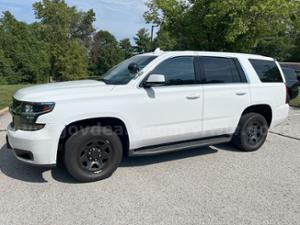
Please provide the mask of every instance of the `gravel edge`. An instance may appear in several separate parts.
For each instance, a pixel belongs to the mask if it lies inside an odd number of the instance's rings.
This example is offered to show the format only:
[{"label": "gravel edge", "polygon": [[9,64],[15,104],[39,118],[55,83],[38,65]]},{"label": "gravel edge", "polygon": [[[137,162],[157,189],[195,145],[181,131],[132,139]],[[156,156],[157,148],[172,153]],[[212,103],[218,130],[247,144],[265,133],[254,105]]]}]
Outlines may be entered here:
[{"label": "gravel edge", "polygon": [[6,113],[8,112],[9,108],[7,107],[5,108],[0,110],[0,116],[1,116]]}]

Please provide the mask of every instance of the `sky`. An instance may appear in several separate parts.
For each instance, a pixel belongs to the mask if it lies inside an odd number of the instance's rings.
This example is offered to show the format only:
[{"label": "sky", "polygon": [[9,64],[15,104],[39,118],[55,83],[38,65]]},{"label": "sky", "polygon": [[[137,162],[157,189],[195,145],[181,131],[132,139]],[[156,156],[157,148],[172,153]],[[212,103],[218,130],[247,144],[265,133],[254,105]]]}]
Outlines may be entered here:
[{"label": "sky", "polygon": [[[94,25],[97,30],[107,30],[113,34],[118,40],[125,38],[130,38],[131,40],[139,29],[145,27],[150,30],[151,25],[145,23],[143,18],[143,14],[146,10],[145,1],[147,0],[65,0],[69,6],[76,6],[80,10],[85,10],[93,9],[96,14],[96,21]],[[38,0],[0,0],[0,12],[8,10],[19,20],[29,23],[33,22],[35,19],[34,13],[32,9],[32,4]]]}]

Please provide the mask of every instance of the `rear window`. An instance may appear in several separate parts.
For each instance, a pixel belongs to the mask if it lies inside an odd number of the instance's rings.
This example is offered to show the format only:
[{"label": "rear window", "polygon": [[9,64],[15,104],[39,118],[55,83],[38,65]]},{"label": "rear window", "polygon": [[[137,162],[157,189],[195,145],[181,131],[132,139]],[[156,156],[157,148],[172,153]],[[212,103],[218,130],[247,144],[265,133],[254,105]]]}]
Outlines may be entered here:
[{"label": "rear window", "polygon": [[283,80],[281,74],[275,61],[259,60],[253,59],[249,59],[250,62],[254,68],[259,77],[262,82],[272,83],[273,82],[283,82]]}]

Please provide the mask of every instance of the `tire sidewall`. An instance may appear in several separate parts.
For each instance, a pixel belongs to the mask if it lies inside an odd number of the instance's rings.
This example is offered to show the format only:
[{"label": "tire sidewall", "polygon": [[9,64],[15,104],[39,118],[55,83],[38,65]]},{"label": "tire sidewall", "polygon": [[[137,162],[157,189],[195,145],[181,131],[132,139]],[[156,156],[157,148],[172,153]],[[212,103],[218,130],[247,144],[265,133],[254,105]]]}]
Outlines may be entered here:
[{"label": "tire sidewall", "polygon": [[[246,114],[244,118],[243,117],[242,122],[240,125],[240,143],[243,150],[248,151],[254,151],[258,149],[264,144],[268,134],[268,125],[266,120],[262,115],[255,113],[248,113],[250,114]],[[248,143],[247,139],[248,139],[247,133],[247,129],[251,122],[252,124],[253,122],[257,122],[262,124],[262,127],[263,131],[262,138],[256,145],[252,145]]]},{"label": "tire sidewall", "polygon": [[[66,167],[69,173],[77,180],[83,182],[90,182],[104,179],[110,177],[117,168],[121,161],[123,153],[122,146],[121,142],[117,134],[114,133],[111,128],[106,127],[92,126],[94,127],[89,127],[82,129],[71,136],[67,141],[65,146],[64,161]],[[100,137],[109,141],[111,145],[112,149],[112,156],[111,161],[103,171],[99,172],[91,172],[84,169],[80,164],[78,159],[78,155],[82,148],[82,145],[89,140],[96,137]]]}]

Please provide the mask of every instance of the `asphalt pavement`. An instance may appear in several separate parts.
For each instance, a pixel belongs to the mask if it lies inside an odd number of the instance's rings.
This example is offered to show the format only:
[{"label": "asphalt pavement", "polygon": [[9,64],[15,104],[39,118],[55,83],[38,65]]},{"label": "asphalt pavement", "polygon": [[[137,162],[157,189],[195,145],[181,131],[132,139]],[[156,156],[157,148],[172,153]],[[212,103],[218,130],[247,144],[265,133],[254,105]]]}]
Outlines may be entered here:
[{"label": "asphalt pavement", "polygon": [[29,225],[33,224],[46,225],[62,224],[66,225],[87,224],[107,225],[130,224],[161,224],[180,225],[184,224],[207,225],[253,225],[296,225],[300,224],[300,110],[292,110],[288,121],[270,133],[265,144],[259,151],[247,153],[239,151],[227,145],[221,145],[201,148],[158,156],[124,159],[120,167],[113,176],[108,179],[99,182],[83,184],[78,183],[70,177],[61,164],[52,170],[44,168],[35,168],[17,161],[10,150],[5,148],[5,129],[10,120],[10,116],[6,114],[0,118],[0,225]]}]

